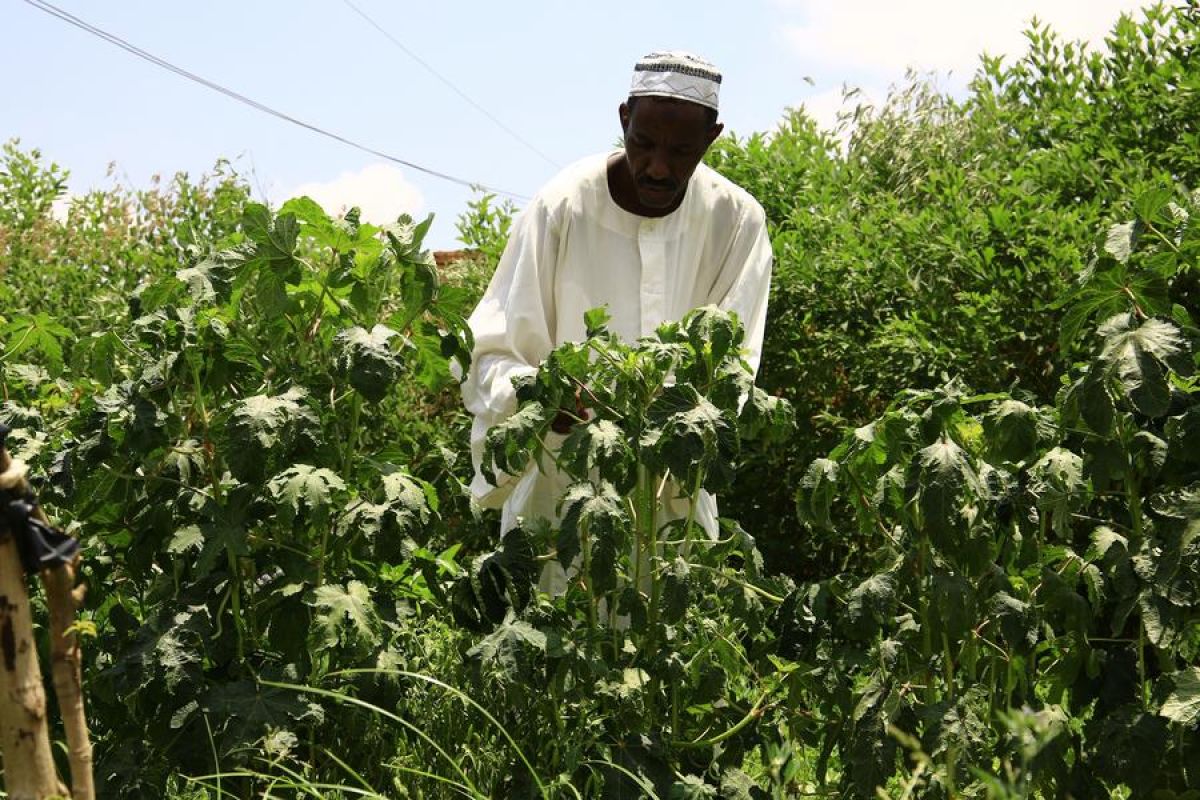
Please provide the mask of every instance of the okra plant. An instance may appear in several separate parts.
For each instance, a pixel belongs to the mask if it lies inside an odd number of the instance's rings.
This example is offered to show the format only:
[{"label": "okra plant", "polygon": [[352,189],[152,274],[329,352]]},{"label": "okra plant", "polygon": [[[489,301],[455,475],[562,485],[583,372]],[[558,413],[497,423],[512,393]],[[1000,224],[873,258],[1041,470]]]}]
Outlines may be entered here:
[{"label": "okra plant", "polygon": [[[810,523],[862,538],[878,571],[868,575],[844,575],[800,587],[782,604],[774,620],[782,656],[820,666],[807,677],[798,700],[818,710],[825,724],[798,734],[818,752],[822,770],[836,750],[840,755],[842,784],[855,796],[870,797],[886,786],[906,786],[905,796],[1107,796],[1118,789],[1136,797],[1193,797],[1200,791],[1200,417],[1195,292],[1200,235],[1195,206],[1166,188],[1138,197],[1135,221],[1114,226],[1102,237],[1095,260],[1065,300],[1064,345],[1093,326],[1091,358],[1071,369],[1053,407],[1014,393],[973,396],[959,385],[901,395],[883,417],[848,433],[839,448],[811,465],[798,496],[799,510]],[[918,760],[903,770],[903,750]]]},{"label": "okra plant", "polygon": [[[146,284],[131,300],[130,320],[71,344],[72,381],[24,381],[14,369],[8,375],[6,417],[20,416],[24,446],[37,445],[49,484],[44,494],[84,538],[98,638],[88,672],[89,706],[98,716],[100,780],[105,794],[143,796],[180,768],[194,774],[246,765],[265,740],[316,763],[350,736],[365,755],[373,745],[391,752],[384,733],[341,709],[265,682],[320,684],[337,669],[394,665],[412,635],[402,617],[438,601],[441,580],[455,572],[454,551],[432,552],[440,498],[432,485],[407,469],[409,457],[395,436],[400,378],[450,383],[445,356],[466,358],[470,339],[453,294],[437,284],[431,257],[420,245],[428,224],[405,219],[383,228],[360,222],[356,210],[336,220],[303,197],[274,212],[253,203],[244,208],[239,234],[219,248],[194,252],[191,264]],[[9,323],[35,350],[59,332],[34,317]],[[249,783],[226,782],[225,792],[249,794]]]},{"label": "okra plant", "polygon": [[[746,747],[738,735],[750,732],[779,688],[778,676],[745,671],[748,627],[765,622],[764,597],[775,597],[759,583],[759,559],[752,537],[728,521],[702,523],[702,494],[727,488],[744,441],[783,435],[793,427],[788,404],[757,389],[741,353],[744,334],[734,314],[706,306],[636,342],[622,342],[606,328],[607,314],[599,308],[586,315],[587,338],[555,349],[534,376],[517,381],[518,412],[487,434],[484,468],[510,474],[553,467],[570,477],[556,520],[525,520],[521,528],[506,532],[497,551],[481,556],[453,592],[459,620],[487,635],[470,653],[483,680],[501,683],[535,715],[512,710],[518,726],[538,720],[561,728],[565,715],[596,714],[585,741],[547,740],[546,729],[533,724],[528,731],[531,747],[558,769],[582,769],[577,781],[590,790],[633,782],[625,791],[655,786],[665,796],[678,781],[700,780],[706,769],[738,763],[732,755]],[[557,561],[569,577],[562,595],[537,593],[534,586],[546,562]],[[576,419],[566,438],[551,436],[551,424],[563,408]],[[592,772],[582,768],[589,760],[608,763]]]}]

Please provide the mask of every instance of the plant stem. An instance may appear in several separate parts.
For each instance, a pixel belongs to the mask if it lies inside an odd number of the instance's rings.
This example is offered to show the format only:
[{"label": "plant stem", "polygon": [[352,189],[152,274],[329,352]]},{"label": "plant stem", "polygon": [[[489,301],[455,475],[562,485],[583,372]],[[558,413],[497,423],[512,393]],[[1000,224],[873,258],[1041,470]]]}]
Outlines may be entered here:
[{"label": "plant stem", "polygon": [[1145,623],[1139,619],[1138,630],[1137,655],[1138,659],[1139,691],[1144,709],[1149,707],[1149,688],[1146,677],[1145,650],[1146,645],[1145,634]]},{"label": "plant stem", "polygon": [[726,580],[756,594],[762,598],[777,605],[783,604],[785,598],[774,594],[747,581],[728,574],[717,568],[705,565],[689,562],[689,568],[710,572],[717,574]]},{"label": "plant stem", "polygon": [[[312,341],[319,327],[324,310],[324,301],[328,293],[328,285],[333,271],[337,266],[338,255],[336,249],[333,253],[333,267],[321,274],[320,286],[321,291],[315,305],[313,316],[306,327],[304,333],[304,341]],[[302,259],[297,259],[310,269],[316,271],[312,265]]]},{"label": "plant stem", "polygon": [[1139,484],[1136,474],[1131,469],[1126,476],[1126,494],[1130,513],[1132,534],[1140,542],[1143,531],[1143,521],[1142,502]]},{"label": "plant stem", "polygon": [[955,700],[955,688],[953,662],[951,658],[951,650],[947,634],[944,629],[942,635],[944,667],[944,675],[947,695],[952,702]]},{"label": "plant stem", "polygon": [[236,557],[232,551],[227,549],[227,557],[231,580],[230,605],[231,612],[234,622],[234,629],[236,636],[237,657],[239,662],[244,661],[245,655],[244,647],[243,622],[241,612],[240,596],[241,592],[241,581],[240,570]]},{"label": "plant stem", "polygon": [[[934,705],[937,701],[937,695],[932,667],[933,653],[930,605],[927,599],[921,606],[922,655],[926,668],[925,681],[926,687],[925,692],[927,705]],[[930,549],[928,536],[922,533],[920,537],[917,568],[918,574],[918,584],[923,597],[929,598],[931,594],[927,578],[928,565],[930,558]]]},{"label": "plant stem", "polygon": [[1164,244],[1177,255],[1181,254],[1180,248],[1166,235],[1150,222],[1145,222],[1146,229],[1150,231]]},{"label": "plant stem", "polygon": [[[210,416],[206,406],[204,386],[202,381],[198,362],[193,359],[190,363],[190,371],[203,434],[203,443],[208,456],[206,460],[214,498],[218,505],[223,505],[223,495],[220,475],[218,470],[216,449],[211,439],[210,426]],[[230,609],[234,623],[233,627],[236,638],[236,651],[239,664],[245,660],[245,624],[241,611],[242,580],[237,555],[230,549],[226,547],[226,553],[230,579]]]},{"label": "plant stem", "polygon": [[321,538],[318,554],[316,582],[314,588],[319,588],[324,585],[325,565],[328,546],[328,540],[330,532],[330,524],[323,524]]},{"label": "plant stem", "polygon": [[352,477],[350,471],[357,448],[359,425],[362,403],[362,397],[355,391],[351,400],[351,408],[350,421],[342,452],[342,470],[343,478],[349,483]]},{"label": "plant stem", "polygon": [[580,529],[582,560],[580,575],[586,589],[587,601],[587,617],[588,627],[587,650],[590,656],[592,654],[597,630],[597,605],[591,573],[591,558],[592,544],[588,525],[585,521]]},{"label": "plant stem", "polygon": [[678,682],[672,682],[671,687],[671,729],[672,735],[679,735],[679,699]]},{"label": "plant stem", "polygon": [[651,622],[651,636],[656,638],[656,630],[661,589],[661,583],[656,565],[658,557],[657,524],[656,514],[657,508],[657,493],[649,491],[654,483],[651,477],[645,489],[644,503],[642,511],[646,526],[648,558],[647,564],[650,581],[650,604],[649,615]]},{"label": "plant stem", "polygon": [[[639,464],[638,471],[638,479],[634,497],[635,515],[635,529],[637,541],[637,561],[635,565],[635,591],[642,592],[643,578],[648,577],[653,584],[653,549],[654,545],[653,518],[653,495],[651,487],[653,479],[646,467]],[[648,572],[647,576],[642,575],[643,561]],[[652,596],[652,591],[646,594]],[[649,613],[654,614],[652,608]]]},{"label": "plant stem", "polygon": [[691,741],[673,741],[671,745],[683,749],[688,749],[708,747],[718,744],[736,735],[762,715],[763,706],[770,695],[772,690],[766,689],[754,705],[740,721],[722,733],[706,739]]}]

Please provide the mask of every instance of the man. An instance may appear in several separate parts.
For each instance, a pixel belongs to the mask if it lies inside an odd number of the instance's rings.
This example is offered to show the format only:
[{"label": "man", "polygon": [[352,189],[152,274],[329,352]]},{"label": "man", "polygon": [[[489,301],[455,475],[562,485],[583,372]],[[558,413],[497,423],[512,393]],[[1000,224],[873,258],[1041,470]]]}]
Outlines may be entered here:
[{"label": "man", "polygon": [[[746,330],[747,361],[757,370],[763,336],[772,259],[763,209],[749,194],[699,162],[724,127],[716,121],[721,74],[709,63],[686,53],[652,53],[637,63],[628,100],[618,108],[625,149],[588,158],[567,168],[542,189],[516,220],[495,275],[469,322],[476,341],[472,364],[462,388],[465,404],[474,416],[471,443],[476,471],[471,492],[484,507],[502,507],[502,532],[513,528],[520,517],[556,519],[555,507],[568,483],[551,465],[541,471],[532,466],[523,476],[493,475],[480,467],[487,430],[516,411],[513,377],[535,373],[542,360],[561,343],[585,339],[584,311],[607,305],[611,331],[629,342],[652,333],[664,321],[677,320],[694,307],[713,304],[736,312]],[[716,531],[715,499],[702,495],[696,520],[712,534]],[[570,422],[561,414],[549,445],[559,445]],[[665,517],[682,513],[666,504]]]}]

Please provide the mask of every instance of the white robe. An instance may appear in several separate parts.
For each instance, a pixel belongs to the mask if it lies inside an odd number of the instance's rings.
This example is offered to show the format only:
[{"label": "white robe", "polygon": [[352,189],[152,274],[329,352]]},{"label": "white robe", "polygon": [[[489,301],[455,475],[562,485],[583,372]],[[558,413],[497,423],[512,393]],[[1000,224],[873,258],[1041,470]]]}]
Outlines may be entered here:
[{"label": "white robe", "polygon": [[[466,407],[474,416],[470,443],[475,471],[471,492],[484,507],[502,507],[502,532],[517,526],[519,518],[559,520],[555,508],[570,480],[551,464],[530,467],[522,476],[494,476],[480,467],[487,430],[516,411],[512,377],[535,373],[542,360],[560,343],[585,339],[584,312],[605,304],[611,317],[609,329],[627,342],[653,333],[662,322],[678,320],[692,308],[712,304],[736,312],[744,327],[747,360],[756,371],[764,332],[772,259],[763,209],[749,194],[702,163],[692,175],[680,208],[661,218],[642,217],[622,209],[612,200],[607,181],[607,153],[580,160],[556,176],[517,217],[495,275],[469,321],[476,342],[471,367],[461,389]],[[702,492],[695,520],[713,536],[717,530],[715,498]],[[686,516],[687,503],[664,497],[661,520]],[[557,447],[565,437],[550,432],[547,445]]]}]

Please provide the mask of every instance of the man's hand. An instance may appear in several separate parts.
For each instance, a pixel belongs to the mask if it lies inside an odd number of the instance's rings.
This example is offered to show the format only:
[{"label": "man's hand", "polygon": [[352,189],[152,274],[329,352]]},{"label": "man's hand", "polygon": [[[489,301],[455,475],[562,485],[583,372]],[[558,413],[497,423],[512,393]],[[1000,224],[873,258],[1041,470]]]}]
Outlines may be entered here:
[{"label": "man's hand", "polygon": [[573,412],[567,408],[561,408],[551,423],[551,429],[556,433],[563,435],[569,434],[573,426],[579,421],[585,421],[589,419],[589,415],[581,400],[581,389],[577,389],[575,395],[575,406]]}]

